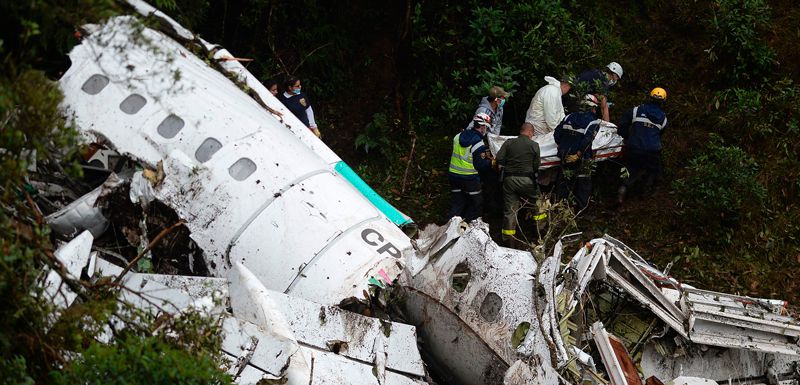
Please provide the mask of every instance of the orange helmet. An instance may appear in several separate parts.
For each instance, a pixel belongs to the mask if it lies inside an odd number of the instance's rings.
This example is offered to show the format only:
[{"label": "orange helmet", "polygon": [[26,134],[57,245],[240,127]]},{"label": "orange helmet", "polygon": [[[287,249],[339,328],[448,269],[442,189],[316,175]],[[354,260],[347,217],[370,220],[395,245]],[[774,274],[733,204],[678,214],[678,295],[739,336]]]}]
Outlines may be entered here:
[{"label": "orange helmet", "polygon": [[665,101],[667,98],[667,94],[666,90],[660,87],[655,87],[657,88],[652,89],[650,93],[650,97],[658,100]]}]

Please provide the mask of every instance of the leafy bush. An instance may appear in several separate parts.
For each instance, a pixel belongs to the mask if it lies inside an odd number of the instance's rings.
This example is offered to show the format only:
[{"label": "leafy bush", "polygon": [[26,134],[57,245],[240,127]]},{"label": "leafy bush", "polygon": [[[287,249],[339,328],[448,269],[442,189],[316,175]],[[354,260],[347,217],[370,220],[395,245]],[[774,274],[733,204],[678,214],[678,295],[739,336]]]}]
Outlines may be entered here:
[{"label": "leafy bush", "polygon": [[597,67],[594,57],[590,63],[586,53],[599,51],[605,55],[605,45],[595,45],[595,40],[614,40],[610,36],[594,30],[571,15],[560,1],[546,0],[532,2],[498,1],[489,6],[482,2],[474,0],[463,3],[429,2],[416,5],[412,23],[416,32],[412,44],[414,59],[414,98],[433,102],[414,105],[411,114],[414,119],[434,121],[437,126],[428,129],[448,129],[465,126],[480,100],[491,86],[498,85],[513,93],[507,104],[504,126],[509,127],[522,123],[514,121],[519,112],[526,110],[531,97],[545,82],[541,79],[546,75],[560,76],[577,71],[576,66]]},{"label": "leafy bush", "polygon": [[722,66],[717,73],[725,80],[746,82],[752,80],[759,80],[768,74],[775,60],[775,54],[762,38],[762,34],[771,23],[769,8],[764,0],[716,0],[714,4],[714,15],[712,23],[718,46],[708,49],[710,59],[714,62],[719,61]]},{"label": "leafy bush", "polygon": [[392,142],[390,139],[390,135],[399,123],[397,120],[393,120],[384,113],[375,113],[372,120],[366,127],[363,132],[356,137],[355,142],[355,148],[362,149],[367,153],[373,150],[378,149],[383,156],[390,157],[390,149]]},{"label": "leafy bush", "polygon": [[[41,0],[30,2],[0,2],[0,18],[4,23],[4,34],[0,40],[0,149],[0,307],[0,377],[3,383],[52,383],[51,372],[67,366],[68,371],[54,375],[65,383],[110,383],[119,377],[127,383],[159,382],[159,378],[177,380],[163,383],[191,383],[187,379],[197,379],[196,383],[225,383],[226,378],[213,363],[219,356],[219,337],[216,324],[197,317],[182,317],[177,320],[156,320],[152,314],[142,314],[133,319],[134,310],[117,306],[118,288],[110,284],[79,282],[62,274],[65,285],[77,295],[78,299],[55,320],[53,306],[41,288],[43,269],[49,266],[52,271],[61,272],[54,256],[54,240],[31,196],[36,192],[28,183],[29,166],[35,161],[39,171],[71,170],[69,160],[64,165],[54,159],[69,159],[78,151],[76,132],[59,107],[64,95],[52,78],[64,70],[66,53],[77,41],[74,36],[75,28],[87,22],[100,22],[117,11],[113,0],[83,0],[55,1]],[[112,313],[132,323],[112,331],[121,338],[113,346],[102,346],[93,341],[105,328]],[[136,355],[150,359],[150,365],[162,367],[127,373],[121,363]],[[107,377],[99,377],[104,368],[117,370]],[[69,365],[71,359],[79,356],[82,360]]]},{"label": "leafy bush", "polygon": [[719,135],[711,134],[708,148],[690,161],[687,167],[687,175],[675,181],[674,186],[678,193],[678,205],[693,213],[685,217],[689,220],[693,220],[698,227],[712,233],[718,230],[724,230],[738,224],[741,218],[750,216],[762,208],[766,194],[766,189],[758,180],[758,163],[739,147],[725,146]]},{"label": "leafy bush", "polygon": [[51,373],[54,384],[78,384],[95,385],[116,384],[120,385],[135,384],[163,385],[180,384],[228,384],[232,381],[229,376],[220,371],[209,357],[196,357],[155,337],[146,337],[131,336],[117,339],[114,344],[109,345],[94,343],[78,358],[70,363],[63,371]]}]

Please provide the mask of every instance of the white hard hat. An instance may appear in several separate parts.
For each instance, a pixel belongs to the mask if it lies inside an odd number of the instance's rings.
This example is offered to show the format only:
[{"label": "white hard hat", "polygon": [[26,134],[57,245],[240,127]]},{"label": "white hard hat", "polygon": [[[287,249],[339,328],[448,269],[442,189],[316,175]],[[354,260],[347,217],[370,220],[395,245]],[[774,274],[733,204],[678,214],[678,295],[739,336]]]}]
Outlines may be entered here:
[{"label": "white hard hat", "polygon": [[612,62],[607,65],[608,69],[612,72],[619,76],[620,80],[623,76],[623,70],[622,66],[618,63],[616,62]]},{"label": "white hard hat", "polygon": [[485,126],[486,127],[490,127],[491,125],[491,118],[488,114],[484,113],[477,113],[473,118],[473,120],[476,124]]}]

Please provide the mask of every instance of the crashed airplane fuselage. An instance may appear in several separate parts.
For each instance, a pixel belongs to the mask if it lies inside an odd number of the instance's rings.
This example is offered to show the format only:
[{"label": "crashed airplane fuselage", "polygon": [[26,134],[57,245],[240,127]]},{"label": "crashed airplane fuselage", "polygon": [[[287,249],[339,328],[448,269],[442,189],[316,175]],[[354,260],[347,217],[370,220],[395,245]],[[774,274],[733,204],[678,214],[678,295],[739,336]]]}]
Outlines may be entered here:
[{"label": "crashed airplane fuselage", "polygon": [[156,198],[173,208],[187,223],[194,241],[203,249],[211,274],[224,277],[237,261],[252,270],[268,288],[331,305],[349,297],[361,297],[370,277],[397,277],[411,248],[408,237],[326,162],[301,142],[276,116],[268,112],[229,80],[182,46],[161,33],[144,27],[132,17],[118,17],[101,26],[70,53],[72,65],[61,80],[65,107],[82,133],[96,141],[104,140],[118,152],[154,169],[161,162],[166,177],[154,188]]},{"label": "crashed airplane fuselage", "polygon": [[[161,14],[173,30],[170,35],[148,28],[131,16],[115,17],[103,25],[88,27],[90,33],[70,54],[72,65],[60,82],[65,95],[64,106],[85,138],[103,143],[147,168],[163,170],[163,177],[150,182],[154,198],[173,209],[191,231],[191,238],[202,249],[210,274],[240,288],[247,282],[249,289],[231,290],[231,304],[240,326],[228,325],[230,335],[244,334],[250,322],[262,330],[284,325],[265,315],[278,308],[289,319],[320,307],[313,317],[337,311],[329,307],[351,297],[368,298],[371,286],[390,285],[401,273],[409,317],[423,332],[429,352],[461,384],[547,384],[576,382],[621,384],[651,376],[665,381],[686,376],[741,383],[790,383],[796,380],[798,328],[794,319],[779,313],[782,307],[771,301],[719,295],[673,285],[628,249],[608,239],[592,241],[593,249],[583,247],[563,270],[560,243],[549,257],[538,263],[529,252],[499,247],[489,236],[487,226],[481,222],[463,223],[456,217],[442,229],[430,229],[413,242],[398,226],[410,221],[373,194],[335,154],[310,133],[237,62],[226,60],[227,51],[206,43]],[[410,367],[393,359],[391,343],[376,334],[377,323],[345,316],[371,332],[358,336],[347,334],[353,360],[389,370],[373,384],[403,372],[397,383],[418,383],[424,374],[416,358]],[[598,303],[607,295],[649,315],[646,325],[631,336],[617,338],[622,322],[587,316],[586,303],[596,295]],[[297,354],[293,373],[271,373],[299,384],[311,377],[309,354]],[[299,350],[293,333],[263,336]],[[626,353],[641,366],[637,373],[623,372]],[[353,364],[349,384],[362,372],[372,375],[368,367]],[[144,15],[157,12],[141,1],[130,1]],[[402,347],[407,350],[414,329],[399,327],[405,337]],[[202,60],[183,44],[202,50],[212,63]],[[323,351],[331,374],[338,359]],[[608,152],[621,145],[609,130]],[[719,359],[741,363],[722,371]],[[242,300],[261,304],[254,313]],[[592,293],[592,284],[608,289],[601,294]],[[294,333],[310,333],[313,321]],[[229,76],[256,93],[248,95]],[[748,300],[766,308],[740,307]],[[320,350],[324,341],[305,342]],[[292,297],[303,298],[297,306],[289,306]],[[613,349],[618,340],[626,349]],[[269,110],[283,111],[280,118]],[[398,357],[417,357],[412,352]]]}]

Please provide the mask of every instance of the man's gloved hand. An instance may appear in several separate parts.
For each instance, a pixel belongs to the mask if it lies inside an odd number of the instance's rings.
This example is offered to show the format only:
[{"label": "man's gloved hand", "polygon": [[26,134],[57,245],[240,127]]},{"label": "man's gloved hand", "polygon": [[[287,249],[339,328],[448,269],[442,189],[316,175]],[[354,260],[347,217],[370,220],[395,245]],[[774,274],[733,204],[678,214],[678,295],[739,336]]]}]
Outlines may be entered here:
[{"label": "man's gloved hand", "polygon": [[320,130],[316,127],[311,128],[311,129],[315,136],[318,136],[316,137],[321,138],[321,134]]},{"label": "man's gloved hand", "polygon": [[580,158],[580,155],[577,153],[573,154],[571,154],[566,156],[565,161],[567,163],[573,163],[577,162]]}]

